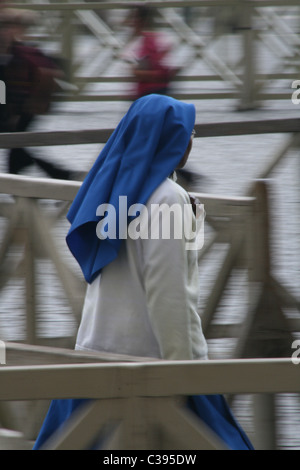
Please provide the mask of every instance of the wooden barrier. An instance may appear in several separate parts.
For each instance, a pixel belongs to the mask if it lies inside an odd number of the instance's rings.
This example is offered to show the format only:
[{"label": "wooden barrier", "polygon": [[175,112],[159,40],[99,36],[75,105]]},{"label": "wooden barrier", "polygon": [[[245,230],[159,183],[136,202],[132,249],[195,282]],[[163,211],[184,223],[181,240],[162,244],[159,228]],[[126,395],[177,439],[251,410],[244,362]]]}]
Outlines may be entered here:
[{"label": "wooden barrier", "polygon": [[[269,250],[268,197],[268,186],[266,181],[257,181],[250,192],[244,197],[225,197],[196,193],[205,206],[207,215],[206,222],[215,230],[215,235],[199,253],[199,262],[203,260],[215,243],[226,243],[228,247],[227,255],[217,274],[212,290],[201,310],[204,331],[208,339],[219,338],[238,338],[237,346],[228,367],[234,367],[241,358],[248,358],[243,364],[252,364],[254,378],[256,365],[263,370],[263,363],[268,384],[265,388],[261,388],[261,374],[257,383],[253,378],[253,387],[247,377],[239,382],[240,389],[233,387],[226,388],[226,383],[214,383],[214,391],[222,390],[226,393],[255,393],[255,402],[267,399],[269,404],[280,390],[294,392],[300,390],[288,378],[284,389],[284,382],[279,381],[280,386],[275,386],[273,377],[269,379],[269,370],[275,373],[278,362],[268,362],[270,357],[290,357],[294,331],[300,332],[299,320],[286,318],[282,308],[289,305],[299,311],[299,300],[294,297],[274,278]],[[40,208],[39,200],[47,199],[71,202],[82,183],[2,174],[0,178],[0,192],[14,197],[0,205],[0,214],[9,220],[0,246],[0,287],[4,286],[7,278],[16,273],[6,269],[10,264],[6,262],[7,250],[11,243],[18,243],[23,249],[27,284],[26,309],[27,313],[26,340],[31,345],[8,345],[7,366],[1,367],[0,377],[6,385],[0,388],[0,400],[7,400],[10,391],[8,382],[16,371],[16,387],[20,377],[25,383],[35,375],[39,379],[63,370],[75,377],[78,369],[64,369],[64,364],[73,363],[118,362],[118,358],[82,355],[71,351],[74,338],[66,338],[67,342],[56,343],[53,338],[49,342],[68,348],[68,353],[57,348],[46,349],[45,344],[37,334],[35,312],[35,282],[34,259],[42,256],[52,259],[71,306],[75,321],[78,322],[84,293],[84,285],[74,272],[67,268],[51,234],[51,228],[56,218]],[[299,145],[298,133],[299,119],[278,120],[196,125],[196,138],[219,135],[237,135],[282,132],[290,135],[271,163],[261,174],[266,178],[290,148]],[[244,322],[229,325],[219,324],[215,321],[215,313],[231,272],[237,266],[242,267],[248,273],[249,293],[248,315]],[[81,143],[105,142],[113,130],[108,129],[100,131],[65,132],[51,133],[0,134],[0,147],[7,148],[29,145],[73,145]],[[142,420],[145,403],[140,396],[133,396],[121,404],[116,416],[125,414],[130,422],[129,413],[133,406],[139,406],[136,423],[127,423],[124,428],[131,435]],[[18,389],[10,397],[16,401],[46,398],[73,393],[64,388],[50,389],[46,397],[40,388],[35,395],[31,395],[30,382],[26,394],[20,394]],[[191,432],[204,448],[218,446],[207,437],[199,439],[203,431],[192,431],[193,426],[186,424],[181,428]],[[0,408],[0,421],[10,427],[10,423],[15,423],[13,407],[11,413],[2,402]],[[66,441],[54,444],[61,448],[79,443],[77,432],[74,427]],[[169,423],[177,422],[181,413],[173,408],[173,397],[166,409]],[[122,428],[110,445],[128,447]],[[293,378],[297,369],[295,365],[290,369],[288,359],[281,359],[280,363]],[[26,435],[30,441],[37,431],[36,426],[27,424]],[[40,369],[17,368],[21,364],[40,364]],[[269,448],[276,448],[276,435],[267,443],[261,442]],[[136,441],[137,446],[147,443],[146,431],[142,432],[140,441]],[[266,362],[250,362],[251,357],[265,357]],[[81,389],[80,393],[86,392],[88,397],[101,398],[90,391]],[[175,439],[187,446],[186,440],[178,435]],[[153,410],[161,410],[162,403],[153,404]],[[93,411],[87,411],[86,419],[96,416]],[[179,389],[177,393],[190,393],[191,389]],[[60,363],[58,369],[43,366]],[[165,445],[171,441],[168,427]],[[267,421],[274,423],[274,416],[267,415]],[[269,428],[267,437],[273,433],[273,424]],[[92,373],[93,368],[89,364],[86,374]],[[96,433],[97,427],[93,420],[92,430]],[[147,397],[147,408],[152,409],[150,403]],[[260,419],[263,410],[258,407]],[[11,427],[19,428],[18,422]],[[157,411],[153,411],[153,416],[157,416]],[[58,220],[62,213],[59,209]],[[99,410],[105,405],[100,403]],[[188,375],[192,370],[187,368]]]},{"label": "wooden barrier", "polygon": [[[199,261],[204,258],[215,243],[225,242],[229,243],[228,254],[218,275],[213,289],[202,312],[204,329],[208,337],[219,337],[223,335],[230,335],[242,334],[239,325],[222,325],[219,330],[212,321],[220,299],[230,275],[235,266],[240,263],[249,271],[250,284],[260,283],[265,285],[268,298],[271,291],[272,302],[276,299],[277,306],[286,305],[299,309],[299,300],[295,299],[271,274],[268,246],[268,234],[265,229],[268,224],[268,207],[266,183],[261,181],[255,184],[255,193],[239,198],[221,197],[205,194],[198,194],[205,206],[207,214],[207,222],[215,229],[215,237],[207,242],[199,254]],[[55,244],[49,236],[51,224],[38,205],[38,198],[72,201],[80,186],[80,182],[61,181],[2,174],[0,178],[0,192],[18,197],[14,211],[11,206],[1,205],[1,211],[3,215],[7,214],[10,221],[0,249],[0,258],[2,266],[9,245],[14,239],[12,235],[18,230],[20,225],[27,230],[26,260],[29,272],[32,276],[30,285],[30,275],[27,280],[29,293],[27,302],[28,310],[34,318],[34,296],[33,292],[34,276],[30,243],[38,237],[40,241],[39,253],[43,252],[48,257],[53,260],[72,307],[77,323],[79,319],[84,286],[62,263]],[[260,176],[265,178],[292,147],[299,145],[299,119],[275,119],[267,121],[259,121],[203,124],[195,126],[197,138],[216,136],[273,133],[279,132],[291,134],[271,163]],[[73,145],[83,143],[106,142],[113,129],[97,130],[55,132],[55,139],[52,132],[0,134],[0,147],[54,145]],[[34,321],[28,320],[28,338],[32,344],[36,339]],[[299,331],[299,322],[286,320],[284,331]],[[253,227],[255,227],[257,240],[264,240],[260,253],[253,244]],[[254,318],[256,309],[263,298],[258,294],[256,308],[252,299],[249,319]],[[6,284],[2,274],[2,285]],[[288,342],[291,338],[287,334]],[[77,295],[74,299],[74,291]],[[240,351],[240,345],[236,350]]]},{"label": "wooden barrier", "polygon": [[[181,65],[183,70],[174,80],[173,95],[179,99],[229,99],[237,101],[241,109],[253,108],[265,100],[290,99],[292,92],[286,89],[284,81],[289,80],[291,84],[299,78],[299,39],[289,20],[291,15],[299,15],[299,5],[297,0],[273,0],[268,1],[252,0],[224,0],[154,1],[146,2],[157,10],[159,17],[158,26],[169,32],[176,40],[176,47],[188,46],[192,52],[188,61]],[[15,8],[28,9],[38,12],[41,16],[39,29],[42,43],[48,40],[60,43],[60,53],[66,64],[66,70],[71,86],[61,83],[61,93],[55,99],[69,101],[111,101],[132,100],[131,93],[124,90],[124,85],[133,79],[129,76],[109,75],[110,67],[118,61],[121,70],[125,70],[121,56],[130,38],[125,34],[120,32],[118,26],[109,20],[112,13],[128,11],[136,6],[137,2],[63,2],[34,3],[27,1],[10,5]],[[89,49],[89,63],[97,64],[91,72],[86,72],[85,61],[86,57],[81,57],[75,47],[74,37],[82,28],[98,42],[99,46],[97,50]],[[269,55],[281,64],[274,72],[273,62],[266,71],[257,70],[256,59],[259,43],[269,51]],[[236,54],[228,59],[221,45],[232,37],[241,39],[241,56]],[[196,60],[209,70],[203,74],[195,72],[191,75],[185,72]],[[89,91],[89,84],[101,83],[110,84],[111,91]],[[203,82],[207,84],[208,80],[223,84],[220,88],[210,88],[203,90]],[[190,24],[183,12],[188,7],[193,13],[193,21],[196,25]],[[203,28],[201,18],[207,18],[207,23],[212,25],[210,30]],[[279,79],[283,84],[280,89],[272,84]],[[33,39],[37,40],[37,34],[32,30]],[[114,83],[119,84],[114,91],[111,86]],[[182,86],[184,82],[189,82],[189,88]],[[53,20],[49,26],[49,18],[52,14]]]},{"label": "wooden barrier", "polygon": [[[12,202],[13,208],[3,207],[2,213],[6,213],[10,221],[3,238],[0,251],[0,265],[5,266],[4,262],[10,245],[16,241],[24,245],[28,269],[26,278],[28,282],[27,303],[28,314],[27,319],[27,334],[28,342],[34,344],[37,340],[35,332],[34,283],[34,275],[33,256],[44,256],[53,261],[70,303],[77,322],[79,318],[83,300],[84,284],[70,271],[62,260],[54,241],[51,236],[51,225],[53,224],[45,212],[39,206],[37,198],[43,199],[48,198],[69,201],[73,199],[80,186],[78,182],[59,181],[46,179],[7,175],[3,174],[0,178],[0,192],[13,195],[18,198],[16,203]],[[247,218],[247,213],[256,198],[250,197],[217,197],[206,194],[197,194],[206,208],[207,213],[210,217],[210,223],[214,223],[212,218],[227,217],[229,226],[231,220],[237,220],[238,217]],[[223,235],[224,224],[219,227],[220,236],[218,242],[226,240],[226,229]],[[5,285],[5,277],[10,273],[4,270],[2,274],[2,286]],[[22,228],[23,239],[19,234]],[[207,322],[204,318],[205,328]],[[230,232],[227,231],[227,239]],[[38,244],[33,240],[39,240]],[[208,316],[213,315],[212,311]],[[26,236],[24,241],[24,232]]]},{"label": "wooden barrier", "polygon": [[[113,129],[85,129],[87,130],[35,132],[16,132],[12,135],[11,133],[0,133],[0,148],[28,147],[43,146],[78,145],[79,144],[96,144],[105,143],[113,131]],[[247,135],[252,135],[284,133],[298,133],[300,128],[300,118],[286,118],[284,119],[277,119],[229,122],[218,122],[203,124],[195,124],[196,138]]]},{"label": "wooden barrier", "polygon": [[60,450],[85,449],[100,436],[105,449],[131,450],[148,449],[214,450],[226,448],[205,424],[196,419],[184,406],[184,397],[188,395],[219,393],[225,394],[264,393],[284,393],[289,392],[300,393],[300,378],[297,368],[290,359],[256,359],[252,360],[209,361],[186,361],[117,362],[101,364],[91,363],[81,364],[8,367],[0,368],[0,400],[42,400],[56,398],[88,398],[93,400],[75,412],[64,428],[53,435],[44,445],[44,449]]}]

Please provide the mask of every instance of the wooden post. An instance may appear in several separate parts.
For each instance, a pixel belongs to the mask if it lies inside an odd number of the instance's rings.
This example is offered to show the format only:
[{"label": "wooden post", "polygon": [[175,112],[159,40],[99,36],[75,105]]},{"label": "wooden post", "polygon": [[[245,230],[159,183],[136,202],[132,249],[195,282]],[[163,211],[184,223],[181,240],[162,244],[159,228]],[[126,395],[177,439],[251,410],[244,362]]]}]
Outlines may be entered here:
[{"label": "wooden post", "polygon": [[30,344],[35,344],[36,340],[36,287],[35,264],[35,247],[34,234],[32,230],[32,221],[31,200],[23,200],[24,208],[25,236],[24,260],[25,262],[25,285],[26,307],[26,341]]},{"label": "wooden post", "polygon": [[253,396],[253,417],[255,433],[255,441],[253,444],[256,450],[276,450],[277,446],[276,419],[276,396],[273,394],[259,394]]},{"label": "wooden post", "polygon": [[243,357],[290,357],[291,353],[291,345],[293,340],[287,320],[282,309],[282,305],[281,300],[273,286],[272,273],[272,262],[270,248],[270,220],[268,194],[267,185],[265,181],[260,180],[255,183],[254,191],[256,199],[252,231],[252,255],[249,259],[250,266],[249,273],[250,293],[252,296],[254,290],[260,292],[257,298],[257,304],[252,306],[252,318],[250,318],[250,322],[247,340],[243,347]]},{"label": "wooden post", "polygon": [[[269,209],[268,205],[266,184],[262,181],[258,181],[255,186],[255,193],[257,200],[255,214],[255,218],[253,254],[253,262],[252,269],[250,273],[251,284],[259,282],[261,287],[260,297],[256,306],[254,305],[257,309],[262,305],[265,292],[264,290],[270,275],[270,265],[269,234]],[[277,446],[276,441],[276,418],[275,395],[271,394],[259,394],[253,396],[253,417],[255,433],[255,448],[262,450],[275,450]],[[262,315],[266,314],[270,317],[268,322],[272,322],[272,315],[267,311],[261,310]],[[261,356],[263,354],[261,350],[257,353]],[[255,355],[255,345],[252,354]],[[256,308],[252,313],[257,314]],[[260,320],[257,315],[256,320]],[[273,340],[269,340],[271,344]]]},{"label": "wooden post", "polygon": [[73,61],[74,57],[74,53],[73,40],[74,40],[73,33],[73,18],[74,18],[72,9],[62,12],[63,17],[62,26],[62,46],[61,44],[62,52],[62,56],[65,61],[65,71],[67,76],[67,80],[72,84],[74,79],[73,73],[74,69],[74,65]]},{"label": "wooden post", "polygon": [[[256,181],[253,192],[256,198],[253,217],[250,221],[249,232],[250,236],[249,241],[249,310],[242,334],[239,339],[235,357],[290,357],[291,353],[292,336],[276,292],[273,288],[273,283],[271,273],[271,256],[269,243],[270,231],[270,226],[268,196],[266,181]],[[276,437],[276,418],[275,395],[270,394],[264,395],[259,394],[254,396],[254,418],[256,433],[256,441],[254,445],[258,448],[266,450],[273,450],[277,448]]]},{"label": "wooden post", "polygon": [[118,449],[137,450],[143,450],[156,448],[160,449],[160,444],[155,434],[151,420],[151,415],[150,410],[152,410],[151,401],[149,404],[149,399],[141,397],[131,397],[126,400],[126,404],[123,411],[123,419],[120,436],[119,445]]},{"label": "wooden post", "polygon": [[241,95],[239,109],[242,110],[252,109],[255,105],[255,81],[254,58],[254,33],[252,25],[252,20],[253,8],[247,1],[243,1],[241,7],[241,21],[240,30],[243,36],[244,58],[243,85],[241,89]]}]

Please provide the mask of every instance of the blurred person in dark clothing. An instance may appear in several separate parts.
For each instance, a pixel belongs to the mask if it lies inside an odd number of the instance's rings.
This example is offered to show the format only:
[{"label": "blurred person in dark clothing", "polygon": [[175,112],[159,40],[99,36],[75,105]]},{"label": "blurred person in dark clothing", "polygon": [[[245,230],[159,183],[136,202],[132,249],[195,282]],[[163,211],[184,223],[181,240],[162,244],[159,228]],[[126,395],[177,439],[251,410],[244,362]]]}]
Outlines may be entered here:
[{"label": "blurred person in dark clothing", "polygon": [[[0,106],[0,132],[26,132],[38,115],[45,114],[49,111],[53,93],[56,87],[55,79],[61,77],[62,73],[51,59],[36,47],[26,44],[23,40],[24,33],[33,19],[26,11],[4,9],[0,10],[0,78],[6,85],[6,104]],[[27,149],[19,148],[12,148],[9,153],[8,173],[18,174],[28,167],[35,164],[52,178],[71,179],[73,172],[57,166],[32,155]]]}]

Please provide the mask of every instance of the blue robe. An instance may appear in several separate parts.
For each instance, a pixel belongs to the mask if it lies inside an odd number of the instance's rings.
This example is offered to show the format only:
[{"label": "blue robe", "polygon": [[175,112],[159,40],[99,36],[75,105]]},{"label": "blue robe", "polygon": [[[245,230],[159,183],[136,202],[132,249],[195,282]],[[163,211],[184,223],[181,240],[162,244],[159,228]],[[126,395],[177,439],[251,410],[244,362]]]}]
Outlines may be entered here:
[{"label": "blue robe", "polygon": [[[223,395],[195,395],[187,398],[187,408],[197,415],[224,443],[230,450],[254,450],[250,440],[233,415]],[[51,404],[35,444],[33,450],[39,450],[47,440],[57,429],[61,428],[74,411],[85,404],[88,400],[80,399],[64,399],[62,400],[53,400]]]}]

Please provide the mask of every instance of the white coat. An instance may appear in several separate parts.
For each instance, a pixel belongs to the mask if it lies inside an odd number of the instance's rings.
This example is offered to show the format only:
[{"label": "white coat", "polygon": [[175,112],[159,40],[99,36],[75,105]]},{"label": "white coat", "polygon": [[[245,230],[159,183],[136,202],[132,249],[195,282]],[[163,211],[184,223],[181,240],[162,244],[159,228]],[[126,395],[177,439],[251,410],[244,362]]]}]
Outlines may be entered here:
[{"label": "white coat", "polygon": [[[197,308],[199,289],[197,255],[197,250],[186,250],[187,236],[186,228],[182,226],[181,237],[172,236],[172,227],[169,238],[139,238],[134,240],[129,236],[124,241],[116,259],[106,266],[92,284],[88,285],[83,309],[81,323],[77,334],[76,349],[80,350],[97,351],[170,360],[207,359],[207,344],[202,331],[201,322]],[[182,208],[182,215],[188,206],[192,222],[193,216],[189,197],[185,190],[171,179],[167,179],[156,189],[148,201],[146,206],[149,217],[149,228],[151,208],[155,205],[169,204],[169,208],[174,204]],[[178,212],[175,216],[175,225],[182,221]]]}]

